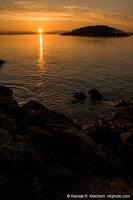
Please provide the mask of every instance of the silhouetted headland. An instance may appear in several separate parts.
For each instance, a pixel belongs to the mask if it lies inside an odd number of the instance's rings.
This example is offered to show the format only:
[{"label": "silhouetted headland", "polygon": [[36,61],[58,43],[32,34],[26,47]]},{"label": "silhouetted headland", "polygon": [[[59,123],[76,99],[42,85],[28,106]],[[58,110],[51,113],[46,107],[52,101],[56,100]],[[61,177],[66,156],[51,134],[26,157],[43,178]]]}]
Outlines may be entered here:
[{"label": "silhouetted headland", "polygon": [[104,25],[97,25],[93,26],[90,26],[84,27],[77,29],[75,29],[70,32],[66,32],[61,34],[62,35],[66,35],[70,36],[68,35],[75,36],[87,36],[102,37],[123,37],[130,36],[127,33],[122,30],[121,30],[111,27]]}]

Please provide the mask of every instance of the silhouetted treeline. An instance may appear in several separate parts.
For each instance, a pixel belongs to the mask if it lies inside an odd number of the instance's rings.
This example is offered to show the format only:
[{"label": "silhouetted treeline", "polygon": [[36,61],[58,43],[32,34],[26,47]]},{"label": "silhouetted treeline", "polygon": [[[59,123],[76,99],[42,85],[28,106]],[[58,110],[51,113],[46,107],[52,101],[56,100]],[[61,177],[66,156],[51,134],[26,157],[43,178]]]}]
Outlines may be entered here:
[{"label": "silhouetted treeline", "polygon": [[60,35],[67,35],[82,36],[88,36],[103,37],[111,37],[120,36],[118,37],[130,36],[127,33],[122,30],[117,29],[113,27],[111,27],[104,25],[98,25],[94,26],[90,26],[84,27],[77,29],[72,30],[71,32],[63,33]]}]

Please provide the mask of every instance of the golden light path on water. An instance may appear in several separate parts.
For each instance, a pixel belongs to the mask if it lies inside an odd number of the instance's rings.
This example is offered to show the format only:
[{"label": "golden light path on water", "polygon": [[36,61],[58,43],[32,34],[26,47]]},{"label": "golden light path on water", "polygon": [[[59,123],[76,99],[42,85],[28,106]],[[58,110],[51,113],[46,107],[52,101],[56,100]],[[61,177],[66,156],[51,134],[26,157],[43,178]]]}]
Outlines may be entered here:
[{"label": "golden light path on water", "polygon": [[44,66],[44,61],[43,48],[43,35],[41,34],[39,34],[40,50],[39,55],[39,66],[42,72],[43,71],[44,72],[45,71]]},{"label": "golden light path on water", "polygon": [[[39,87],[42,86],[43,82],[42,83],[42,78],[45,71],[45,66],[44,65],[45,61],[44,60],[43,45],[43,34],[39,34],[39,58],[38,63],[40,70],[41,74],[40,72],[39,78],[37,82],[37,84]],[[40,95],[41,97],[42,93],[41,91],[39,95]]]}]

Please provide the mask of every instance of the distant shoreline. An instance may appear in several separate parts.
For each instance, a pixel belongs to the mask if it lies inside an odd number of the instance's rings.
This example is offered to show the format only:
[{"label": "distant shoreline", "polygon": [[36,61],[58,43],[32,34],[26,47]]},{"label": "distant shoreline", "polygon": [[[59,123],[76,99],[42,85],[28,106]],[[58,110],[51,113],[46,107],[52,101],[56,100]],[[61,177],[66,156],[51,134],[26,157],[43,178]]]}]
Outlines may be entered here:
[{"label": "distant shoreline", "polygon": [[40,33],[34,32],[13,32],[15,31],[11,32],[2,31],[1,33],[0,31],[0,35],[17,35],[30,34],[38,34]]},{"label": "distant shoreline", "polygon": [[63,31],[59,31],[49,32],[45,32],[41,33],[37,32],[27,32],[23,31],[25,32],[21,31],[2,31],[1,30],[0,35],[34,35],[47,34],[58,34],[59,35],[63,33]]}]

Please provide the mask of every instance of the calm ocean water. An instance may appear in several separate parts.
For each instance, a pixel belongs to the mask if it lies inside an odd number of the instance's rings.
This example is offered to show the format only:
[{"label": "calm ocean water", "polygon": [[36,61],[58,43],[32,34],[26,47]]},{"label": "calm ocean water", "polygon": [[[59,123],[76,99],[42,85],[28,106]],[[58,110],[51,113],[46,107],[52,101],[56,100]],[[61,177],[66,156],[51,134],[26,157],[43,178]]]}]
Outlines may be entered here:
[{"label": "calm ocean water", "polygon": [[[82,37],[51,35],[0,35],[0,58],[7,61],[0,69],[0,85],[3,85],[11,87],[14,93],[14,98],[21,104],[33,99],[44,103],[49,108],[63,112],[81,124],[85,124],[89,120],[100,119],[112,113],[114,108],[114,101],[121,98],[129,97],[133,97],[133,37],[119,38],[104,38]],[[98,89],[103,95],[105,100],[101,102],[90,100],[89,96],[84,103],[72,104],[71,101],[75,92],[83,92],[86,94],[93,88]]]}]

